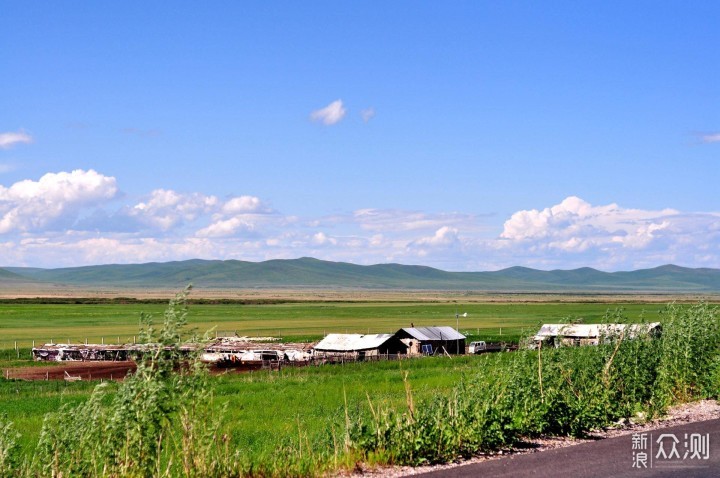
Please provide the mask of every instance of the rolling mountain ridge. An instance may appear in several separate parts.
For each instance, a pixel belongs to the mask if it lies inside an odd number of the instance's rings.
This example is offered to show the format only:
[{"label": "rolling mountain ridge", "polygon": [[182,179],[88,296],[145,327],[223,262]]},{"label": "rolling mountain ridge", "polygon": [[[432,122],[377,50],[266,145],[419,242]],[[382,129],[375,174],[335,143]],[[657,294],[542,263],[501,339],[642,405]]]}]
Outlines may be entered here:
[{"label": "rolling mountain ridge", "polygon": [[720,292],[720,270],[706,268],[694,269],[671,265],[626,272],[604,272],[587,267],[578,269],[542,271],[524,267],[515,267],[489,272],[448,272],[430,267],[395,264],[359,265],[350,263],[325,261],[307,257],[298,259],[255,262],[232,260],[191,260],[161,263],[101,265],[53,269],[10,267],[0,268],[0,284],[19,282],[37,282],[84,286],[101,284],[105,286],[178,288],[191,283],[200,288],[284,288],[297,287],[320,288],[400,289],[469,290],[508,292],[587,292]]}]

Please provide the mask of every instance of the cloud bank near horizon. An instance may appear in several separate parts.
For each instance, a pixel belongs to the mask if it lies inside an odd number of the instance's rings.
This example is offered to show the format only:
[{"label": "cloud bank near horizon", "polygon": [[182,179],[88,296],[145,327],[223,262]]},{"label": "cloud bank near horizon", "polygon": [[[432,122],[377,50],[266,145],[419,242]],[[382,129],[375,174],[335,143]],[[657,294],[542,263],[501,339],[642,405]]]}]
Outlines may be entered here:
[{"label": "cloud bank near horizon", "polygon": [[650,267],[670,263],[693,267],[720,267],[720,212],[685,212],[669,209],[653,211],[623,207],[617,204],[593,205],[573,195],[552,206],[513,212],[505,221],[501,229],[490,223],[491,215],[456,212],[432,213],[394,209],[360,209],[346,213],[319,217],[300,217],[275,209],[264,199],[246,194],[224,198],[197,192],[184,193],[160,187],[137,199],[124,195],[116,179],[93,170],[49,173],[36,180],[26,179],[0,188],[0,252],[5,266],[58,267],[97,264],[181,260],[191,258],[261,260],[310,256],[326,260],[368,264],[392,262],[427,265],[443,269],[462,271],[492,270],[518,265],[547,269],[589,266],[608,271]]}]

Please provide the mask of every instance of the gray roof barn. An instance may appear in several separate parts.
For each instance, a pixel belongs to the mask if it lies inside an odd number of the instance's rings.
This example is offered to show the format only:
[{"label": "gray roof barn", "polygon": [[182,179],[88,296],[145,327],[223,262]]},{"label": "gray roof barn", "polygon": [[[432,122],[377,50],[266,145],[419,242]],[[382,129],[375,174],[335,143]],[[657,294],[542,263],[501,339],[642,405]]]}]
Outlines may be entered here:
[{"label": "gray roof barn", "polygon": [[417,327],[403,328],[397,331],[395,336],[410,346],[410,353],[415,354],[419,353],[428,354],[443,353],[443,351],[452,354],[464,354],[466,337],[451,327],[447,326],[434,326],[432,327]]},{"label": "gray roof barn", "polygon": [[431,327],[412,327],[399,329],[410,336],[421,341],[435,341],[458,340],[465,340],[465,336],[461,334],[453,328],[448,326],[435,326]]}]

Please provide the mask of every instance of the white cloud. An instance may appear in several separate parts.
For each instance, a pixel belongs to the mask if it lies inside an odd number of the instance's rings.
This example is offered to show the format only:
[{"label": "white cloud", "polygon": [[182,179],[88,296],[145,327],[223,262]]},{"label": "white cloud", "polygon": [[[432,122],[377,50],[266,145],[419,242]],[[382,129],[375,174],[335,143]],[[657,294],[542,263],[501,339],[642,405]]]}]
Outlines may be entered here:
[{"label": "white cloud", "polygon": [[637,243],[636,239],[627,238],[628,236],[652,238],[653,233],[667,227],[663,218],[678,215],[677,211],[670,209],[659,211],[651,211],[622,208],[615,204],[603,206],[594,206],[575,196],[570,196],[557,205],[541,210],[525,210],[514,213],[509,220],[505,222],[501,238],[513,241],[545,241],[549,246],[571,250],[585,249],[587,245],[584,241],[590,241],[596,244],[611,242],[626,244]]},{"label": "white cloud", "polygon": [[0,149],[8,149],[14,146],[14,145],[23,143],[27,144],[32,142],[32,137],[28,134],[23,131],[24,130],[20,130],[16,132],[10,132],[0,133]]},{"label": "white cloud", "polygon": [[417,245],[440,246],[446,246],[458,242],[458,230],[447,226],[443,226],[435,232],[434,236],[424,237],[417,241]]},{"label": "white cloud", "polygon": [[337,245],[337,239],[328,236],[323,232],[318,232],[313,235],[311,240],[312,244],[317,245]]},{"label": "white cloud", "polygon": [[217,197],[204,195],[199,193],[183,194],[172,190],[158,189],[153,191],[147,201],[138,203],[128,211],[128,215],[136,218],[143,223],[166,231],[180,224],[193,221],[201,215],[210,213],[218,207],[219,201]]},{"label": "white cloud", "polygon": [[200,237],[227,237],[237,234],[239,230],[251,231],[255,228],[253,223],[241,217],[232,217],[234,218],[217,220],[208,226],[197,231],[196,235]]},{"label": "white cloud", "polygon": [[102,175],[93,170],[75,170],[71,172],[49,173],[44,175],[38,181],[24,180],[16,183],[8,188],[0,185],[0,234],[41,230],[51,224],[73,222],[82,206],[97,205],[114,198],[118,191],[115,178]]},{"label": "white cloud", "polygon": [[490,270],[516,265],[543,268],[567,268],[590,266],[605,270],[632,269],[671,263],[699,267],[720,267],[720,213],[685,213],[670,209],[656,210],[631,209],[614,204],[594,205],[574,195],[548,208],[517,211],[506,220],[501,230],[491,228],[484,215],[455,212],[433,213],[395,209],[360,209],[349,213],[330,216],[296,217],[270,208],[260,197],[244,195],[222,199],[197,192],[183,193],[168,189],[154,189],[142,201],[118,197],[117,180],[91,170],[50,173],[36,181],[24,180],[0,189],[0,255],[5,265],[26,265],[52,267],[116,262],[120,263],[177,260],[193,258],[259,260],[313,256],[321,259],[366,264],[393,262],[428,265],[448,270]]},{"label": "white cloud", "polygon": [[531,266],[543,264],[563,268],[591,266],[606,270],[621,268],[626,269],[654,266],[670,263],[692,266],[720,267],[720,215],[716,213],[682,213],[673,209],[647,210],[624,208],[616,204],[594,206],[572,195],[557,205],[541,210],[526,210],[515,213],[505,222],[503,231],[499,239],[493,246],[499,251],[513,254],[518,263]]},{"label": "white cloud", "polygon": [[312,121],[321,122],[326,125],[333,125],[341,121],[344,117],[346,113],[346,109],[344,108],[342,100],[339,99],[334,101],[325,107],[314,111],[311,113],[310,117]]},{"label": "white cloud", "polygon": [[223,214],[230,215],[252,213],[263,212],[267,212],[268,210],[262,203],[260,199],[253,196],[238,196],[240,197],[235,197],[229,200],[223,205],[222,210]]},{"label": "white cloud", "polygon": [[257,224],[267,224],[271,222],[292,222],[292,218],[284,218],[276,214],[257,197],[244,195],[232,198],[227,201],[219,208],[219,212],[213,215],[211,224],[197,231],[196,235],[200,237],[227,237],[242,233],[254,233]]},{"label": "white cloud", "polygon": [[704,143],[711,143],[720,142],[720,133],[715,133],[711,134],[707,134],[702,136],[701,139]]},{"label": "white cloud", "polygon": [[366,123],[370,121],[371,119],[375,117],[376,113],[375,108],[371,107],[361,111],[361,116],[362,120]]}]

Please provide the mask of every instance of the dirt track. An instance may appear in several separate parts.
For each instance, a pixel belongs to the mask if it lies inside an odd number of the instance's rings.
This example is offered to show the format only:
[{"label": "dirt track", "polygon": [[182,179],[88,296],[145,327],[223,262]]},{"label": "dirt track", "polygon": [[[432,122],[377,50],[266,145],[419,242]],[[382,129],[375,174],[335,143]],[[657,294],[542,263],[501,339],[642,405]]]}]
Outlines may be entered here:
[{"label": "dirt track", "polygon": [[[21,367],[1,369],[2,376],[10,379],[35,380],[65,380],[67,377],[66,373],[72,377],[80,377],[82,381],[108,379],[119,381],[125,378],[128,373],[135,371],[137,367],[134,361],[98,361],[96,362],[65,362],[44,366]],[[210,373],[216,375],[227,373],[245,373],[260,369],[261,365],[251,365],[243,367],[229,367],[225,368],[215,367],[209,367]],[[285,366],[303,366],[297,364]]]},{"label": "dirt track", "polygon": [[129,372],[136,370],[136,364],[131,361],[122,361],[120,362],[68,362],[60,365],[29,367],[6,369],[3,375],[12,379],[37,380],[62,380],[66,378],[66,373],[74,377],[80,376],[82,380],[91,380],[108,379],[119,380],[125,377]]}]

